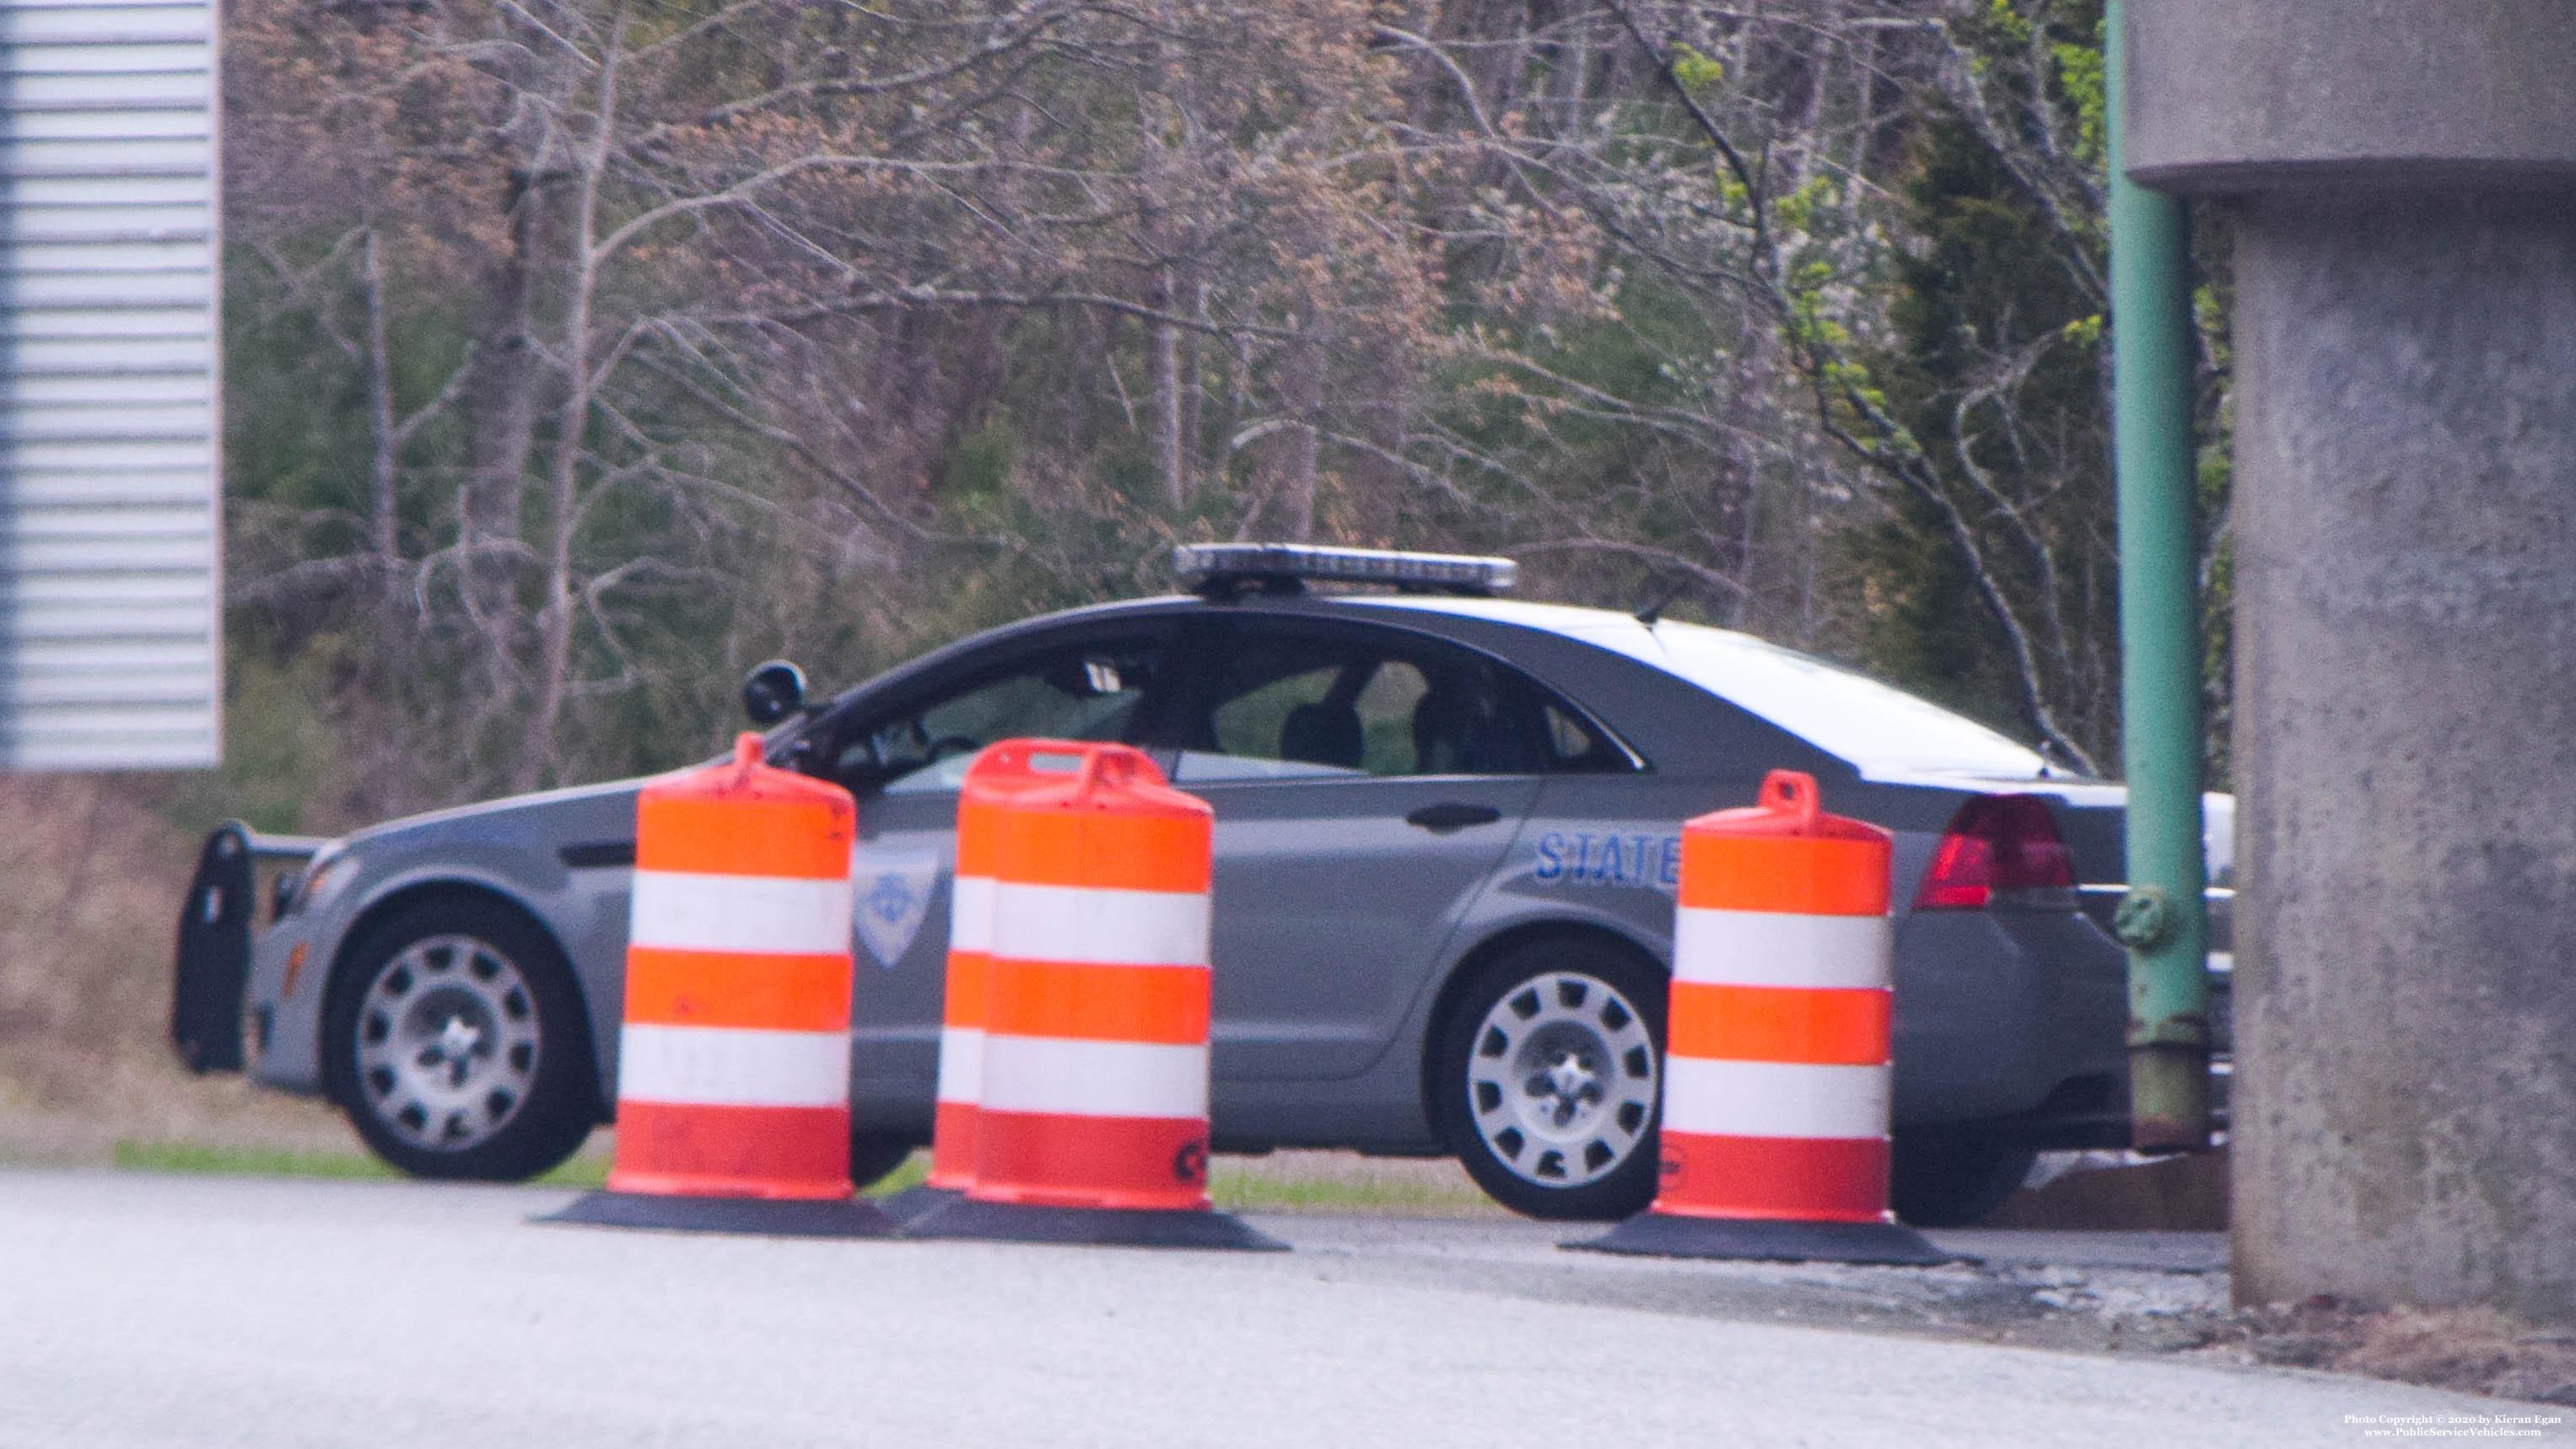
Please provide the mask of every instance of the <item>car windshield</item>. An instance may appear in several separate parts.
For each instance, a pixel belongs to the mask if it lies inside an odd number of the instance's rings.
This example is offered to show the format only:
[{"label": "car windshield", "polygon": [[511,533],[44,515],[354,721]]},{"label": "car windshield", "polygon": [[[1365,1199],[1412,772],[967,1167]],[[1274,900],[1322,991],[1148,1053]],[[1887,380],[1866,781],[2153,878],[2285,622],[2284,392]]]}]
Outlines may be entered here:
[{"label": "car windshield", "polygon": [[2033,778],[2044,772],[2043,756],[1995,731],[1907,693],[1825,661],[1745,635],[1666,620],[1653,628],[1666,669],[1868,773],[1909,771]]}]

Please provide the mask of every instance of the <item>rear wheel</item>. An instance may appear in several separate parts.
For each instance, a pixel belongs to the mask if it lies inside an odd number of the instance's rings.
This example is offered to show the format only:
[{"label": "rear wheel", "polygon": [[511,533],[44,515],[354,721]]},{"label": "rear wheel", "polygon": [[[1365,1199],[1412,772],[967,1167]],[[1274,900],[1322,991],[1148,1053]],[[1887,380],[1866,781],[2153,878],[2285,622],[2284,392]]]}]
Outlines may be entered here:
[{"label": "rear wheel", "polygon": [[1650,1204],[1657,1184],[1656,1121],[1666,980],[1654,963],[1621,944],[1598,938],[1569,936],[1533,941],[1506,951],[1479,971],[1457,1001],[1435,1037],[1432,1072],[1434,1121],[1471,1176],[1497,1201],[1532,1218],[1611,1221],[1632,1215]]},{"label": "rear wheel", "polygon": [[597,1121],[598,1087],[583,1006],[568,965],[550,938],[524,916],[492,901],[450,897],[403,909],[369,931],[356,945],[326,1007],[323,1044],[330,1087],[362,1138],[386,1161],[413,1176],[514,1182],[545,1172],[576,1151]]},{"label": "rear wheel", "polygon": [[1945,1228],[1970,1226],[1996,1211],[2026,1179],[2036,1158],[2035,1150],[1974,1133],[1897,1132],[1892,1143],[1890,1189],[1891,1208],[1902,1221],[1917,1227]]}]

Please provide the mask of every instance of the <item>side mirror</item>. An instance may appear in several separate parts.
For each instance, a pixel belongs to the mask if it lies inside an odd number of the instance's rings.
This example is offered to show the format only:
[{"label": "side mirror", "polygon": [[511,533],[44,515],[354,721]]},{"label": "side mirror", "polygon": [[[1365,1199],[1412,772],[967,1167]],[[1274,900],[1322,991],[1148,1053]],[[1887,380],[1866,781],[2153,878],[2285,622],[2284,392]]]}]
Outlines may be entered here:
[{"label": "side mirror", "polygon": [[774,660],[756,667],[743,686],[742,697],[745,713],[753,724],[764,728],[782,721],[803,708],[806,684],[802,671],[793,662]]}]

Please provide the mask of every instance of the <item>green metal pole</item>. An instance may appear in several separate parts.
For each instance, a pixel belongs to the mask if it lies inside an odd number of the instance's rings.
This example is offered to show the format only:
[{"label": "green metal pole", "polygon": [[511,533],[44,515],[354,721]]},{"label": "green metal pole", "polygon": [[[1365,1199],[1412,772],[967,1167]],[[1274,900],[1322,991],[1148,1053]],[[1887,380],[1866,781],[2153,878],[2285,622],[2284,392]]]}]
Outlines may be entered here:
[{"label": "green metal pole", "polygon": [[2115,454],[2120,552],[2124,761],[2128,787],[2126,866],[2130,889],[2118,912],[2119,936],[2130,951],[2130,1053],[2133,1144],[2143,1150],[2199,1149],[2207,1146],[2209,1092],[2202,808],[2202,685],[2196,578],[2196,469],[2192,411],[2193,349],[2187,271],[2187,218],[2182,201],[2133,184],[2123,174],[2124,49],[2120,0],[2109,0],[2105,15]]}]

